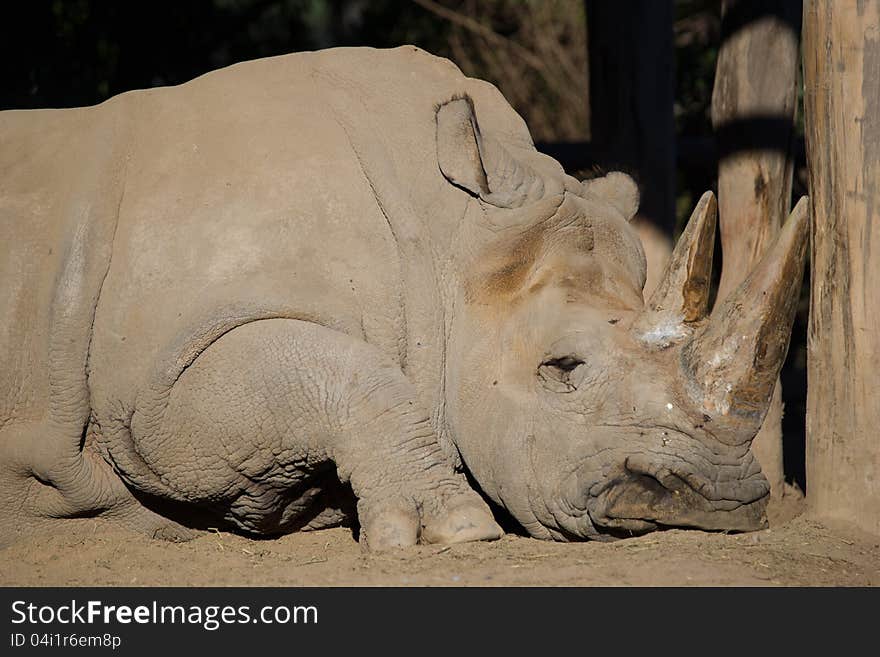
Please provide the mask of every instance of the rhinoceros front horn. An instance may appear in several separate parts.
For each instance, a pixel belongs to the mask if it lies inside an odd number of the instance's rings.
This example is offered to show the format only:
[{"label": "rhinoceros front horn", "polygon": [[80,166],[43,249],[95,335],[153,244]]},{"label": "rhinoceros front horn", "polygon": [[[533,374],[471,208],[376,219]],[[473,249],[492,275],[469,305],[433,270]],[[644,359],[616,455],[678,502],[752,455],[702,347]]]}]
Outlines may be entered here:
[{"label": "rhinoceros front horn", "polygon": [[741,444],[752,439],[759,428],[769,407],[770,399],[787,351],[803,274],[809,227],[809,200],[802,197],[773,244],[745,281],[714,309],[708,322],[696,331],[693,338],[681,351],[681,362],[690,395],[719,439],[728,444]]},{"label": "rhinoceros front horn", "polygon": [[504,208],[516,208],[538,200],[543,196],[543,180],[529,168],[515,158],[495,139],[481,133],[474,110],[472,100],[468,97],[454,99],[440,106],[436,115],[436,138],[438,165],[447,180],[494,206]]}]

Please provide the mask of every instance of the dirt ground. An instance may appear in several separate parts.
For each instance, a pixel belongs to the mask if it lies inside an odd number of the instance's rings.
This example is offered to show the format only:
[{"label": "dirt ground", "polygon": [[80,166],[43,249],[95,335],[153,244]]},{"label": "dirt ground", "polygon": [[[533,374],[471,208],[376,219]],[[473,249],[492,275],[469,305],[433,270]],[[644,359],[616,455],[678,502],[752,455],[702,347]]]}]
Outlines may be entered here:
[{"label": "dirt ground", "polygon": [[253,540],[224,532],[210,533],[184,544],[157,540],[94,520],[60,524],[52,535],[34,536],[0,550],[0,585],[59,586],[200,586],[204,585],[301,586],[497,586],[592,586],[640,585],[645,586],[737,585],[744,586],[880,586],[880,537],[864,534],[851,527],[794,515],[802,510],[801,501],[771,512],[771,529],[755,533],[731,535],[693,531],[671,530],[609,543],[594,542],[559,544],[509,534],[497,542],[418,547],[377,555],[363,551],[346,528],[295,534],[272,540]]}]

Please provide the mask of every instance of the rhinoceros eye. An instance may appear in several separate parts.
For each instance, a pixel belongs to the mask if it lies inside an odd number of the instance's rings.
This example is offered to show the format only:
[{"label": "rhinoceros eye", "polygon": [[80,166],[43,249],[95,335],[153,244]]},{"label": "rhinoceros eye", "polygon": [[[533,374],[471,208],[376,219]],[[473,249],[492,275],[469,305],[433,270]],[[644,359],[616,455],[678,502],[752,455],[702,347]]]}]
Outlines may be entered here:
[{"label": "rhinoceros eye", "polygon": [[539,379],[545,388],[554,392],[566,393],[575,391],[583,377],[578,375],[580,367],[585,365],[584,361],[574,356],[566,356],[545,361],[539,367],[537,373]]}]

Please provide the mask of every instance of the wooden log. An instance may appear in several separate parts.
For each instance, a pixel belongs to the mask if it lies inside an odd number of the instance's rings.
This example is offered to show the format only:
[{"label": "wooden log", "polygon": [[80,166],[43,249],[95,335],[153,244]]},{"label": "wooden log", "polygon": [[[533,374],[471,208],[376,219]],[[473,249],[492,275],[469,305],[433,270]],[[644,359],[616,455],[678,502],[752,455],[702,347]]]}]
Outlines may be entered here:
[{"label": "wooden log", "polygon": [[808,340],[807,456],[807,502],[813,514],[846,519],[880,535],[880,316],[880,100],[880,1],[841,2],[834,0],[807,0],[804,7],[804,59],[806,136],[813,214],[811,305]]},{"label": "wooden log", "polygon": [[[744,280],[777,234],[791,207],[794,129],[797,97],[799,29],[801,8],[798,0],[724,0],[722,8],[722,41],[718,58],[712,101],[712,121],[717,137],[719,158],[718,201],[723,264],[717,299],[722,300]],[[771,485],[771,493],[778,498],[784,491],[781,388],[777,382],[769,412],[751,447]]]}]

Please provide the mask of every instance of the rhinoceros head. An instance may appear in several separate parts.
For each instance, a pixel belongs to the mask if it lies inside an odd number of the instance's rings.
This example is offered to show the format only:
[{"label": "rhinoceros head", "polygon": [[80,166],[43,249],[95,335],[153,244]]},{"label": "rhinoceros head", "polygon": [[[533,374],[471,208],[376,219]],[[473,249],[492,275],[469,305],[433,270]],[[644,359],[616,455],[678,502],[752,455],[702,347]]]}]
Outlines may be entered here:
[{"label": "rhinoceros head", "polygon": [[800,203],[773,246],[740,287],[708,312],[717,203],[710,192],[702,196],[654,294],[643,300],[646,257],[629,221],[637,209],[637,188],[630,178],[618,172],[580,184],[561,172],[549,176],[536,152],[531,157],[481,134],[470,104],[463,99],[446,104],[437,111],[439,167],[448,180],[480,199],[464,249],[460,290],[452,324],[447,396],[455,441],[470,472],[487,495],[504,507],[535,536],[563,540],[633,534],[671,526],[724,530],[750,530],[765,526],[769,485],[749,448],[765,415],[787,348],[803,267],[807,232],[806,203]]}]

